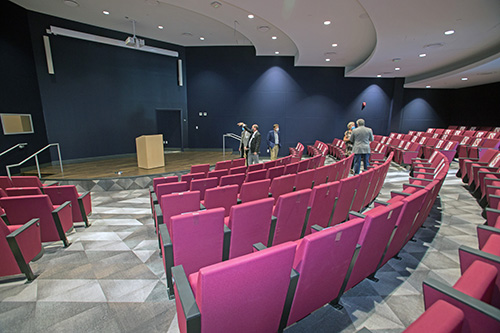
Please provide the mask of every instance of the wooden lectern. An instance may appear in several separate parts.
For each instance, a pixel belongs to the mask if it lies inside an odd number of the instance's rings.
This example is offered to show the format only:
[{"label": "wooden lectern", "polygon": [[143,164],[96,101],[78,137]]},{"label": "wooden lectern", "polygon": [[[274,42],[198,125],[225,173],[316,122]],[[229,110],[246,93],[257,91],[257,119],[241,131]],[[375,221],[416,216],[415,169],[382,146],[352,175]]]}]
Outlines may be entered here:
[{"label": "wooden lectern", "polygon": [[164,158],[163,137],[162,133],[157,135],[143,135],[136,138],[136,147],[138,166],[139,168],[150,169],[159,167],[163,167],[165,164]]}]

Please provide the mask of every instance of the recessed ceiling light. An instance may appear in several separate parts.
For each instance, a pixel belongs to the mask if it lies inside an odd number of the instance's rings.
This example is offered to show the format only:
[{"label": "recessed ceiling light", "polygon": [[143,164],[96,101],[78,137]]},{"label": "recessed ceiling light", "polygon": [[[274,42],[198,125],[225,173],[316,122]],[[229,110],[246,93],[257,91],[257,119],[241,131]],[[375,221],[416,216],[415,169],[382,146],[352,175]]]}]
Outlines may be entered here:
[{"label": "recessed ceiling light", "polygon": [[427,85],[426,88],[431,88],[431,86],[429,85]]},{"label": "recessed ceiling light", "polygon": [[249,14],[248,17],[249,19],[253,19],[255,16],[253,14]]},{"label": "recessed ceiling light", "polygon": [[279,51],[275,51],[276,56],[278,53],[279,55]]},{"label": "recessed ceiling light", "polygon": [[333,42],[332,47],[336,47],[339,45],[336,43],[334,43]]},{"label": "recessed ceiling light", "polygon": [[383,76],[380,74],[377,75],[378,79],[379,78]]},{"label": "recessed ceiling light", "polygon": [[158,27],[159,29],[163,29],[165,28],[161,25],[159,25]]},{"label": "recessed ceiling light", "polygon": [[398,62],[402,59],[400,58],[393,58],[392,61],[394,62]]},{"label": "recessed ceiling light", "polygon": [[398,67],[396,67],[395,70],[398,71],[401,69]]},{"label": "recessed ceiling light", "polygon": [[424,58],[422,57],[426,57],[426,54],[424,53],[420,54],[419,53],[419,57]]},{"label": "recessed ceiling light", "polygon": [[448,30],[443,33],[446,35],[451,35],[455,33],[455,31],[453,30]]},{"label": "recessed ceiling light", "polygon": [[212,6],[212,7],[217,9],[218,8],[222,6],[222,4],[221,3],[217,1],[214,1],[209,4]]},{"label": "recessed ceiling light", "polygon": [[439,48],[445,45],[444,44],[444,43],[439,42],[437,43],[433,43],[424,45],[423,48],[426,49],[434,49]]},{"label": "recessed ceiling light", "polygon": [[330,20],[326,20],[325,22],[324,20],[324,25],[330,25],[331,23],[331,21]]},{"label": "recessed ceiling light", "polygon": [[325,60],[326,62],[330,62],[332,60],[330,58],[326,58]]},{"label": "recessed ceiling light", "polygon": [[462,77],[461,79],[462,81],[466,81],[469,79],[466,77]]},{"label": "recessed ceiling light", "polygon": [[185,32],[181,34],[183,35],[182,36],[190,37],[194,35],[191,34],[193,33]]},{"label": "recessed ceiling light", "polygon": [[76,1],[70,0],[64,0],[63,3],[68,6],[71,7],[78,7],[79,5]]},{"label": "recessed ceiling light", "polygon": [[105,15],[109,15],[111,13],[108,11],[104,10],[102,13]]},{"label": "recessed ceiling light", "polygon": [[272,39],[275,40],[277,39],[277,36],[272,36]]},{"label": "recessed ceiling light", "polygon": [[204,40],[206,39],[202,36],[201,35],[199,39],[203,41]]}]

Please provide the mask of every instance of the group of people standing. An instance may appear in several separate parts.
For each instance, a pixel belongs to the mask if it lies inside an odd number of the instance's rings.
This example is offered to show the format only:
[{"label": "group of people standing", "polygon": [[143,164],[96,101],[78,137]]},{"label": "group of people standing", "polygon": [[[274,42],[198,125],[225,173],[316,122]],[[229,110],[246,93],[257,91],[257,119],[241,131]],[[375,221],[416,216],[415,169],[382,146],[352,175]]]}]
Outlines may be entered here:
[{"label": "group of people standing", "polygon": [[[354,122],[349,122],[343,139],[347,146],[346,151],[347,155],[354,154],[354,174],[359,174],[361,166],[361,161],[363,161],[363,169],[367,171],[371,151],[370,144],[374,139],[372,129],[365,126],[364,118],[356,120],[357,128]],[[259,156],[261,141],[261,135],[259,131],[259,126],[254,123],[250,129],[244,122],[239,122],[237,125],[242,127],[241,137],[239,150],[241,157],[247,158],[247,164],[250,165],[259,163]],[[277,159],[278,154],[281,144],[279,128],[279,124],[274,124],[273,129],[268,132],[267,137],[267,144],[270,154],[271,161]]]}]

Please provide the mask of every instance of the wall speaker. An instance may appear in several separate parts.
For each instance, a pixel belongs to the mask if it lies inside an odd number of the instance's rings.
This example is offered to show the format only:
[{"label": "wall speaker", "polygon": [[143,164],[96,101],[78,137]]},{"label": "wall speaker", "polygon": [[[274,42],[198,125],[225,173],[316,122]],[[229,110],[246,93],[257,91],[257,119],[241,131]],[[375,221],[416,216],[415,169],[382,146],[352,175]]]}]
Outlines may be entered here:
[{"label": "wall speaker", "polygon": [[47,64],[48,72],[50,74],[55,74],[54,69],[52,58],[51,50],[50,45],[50,41],[49,36],[45,35],[43,37],[45,52]]},{"label": "wall speaker", "polygon": [[178,84],[179,86],[183,86],[183,82],[182,65],[182,59],[178,59],[177,61],[178,67]]}]

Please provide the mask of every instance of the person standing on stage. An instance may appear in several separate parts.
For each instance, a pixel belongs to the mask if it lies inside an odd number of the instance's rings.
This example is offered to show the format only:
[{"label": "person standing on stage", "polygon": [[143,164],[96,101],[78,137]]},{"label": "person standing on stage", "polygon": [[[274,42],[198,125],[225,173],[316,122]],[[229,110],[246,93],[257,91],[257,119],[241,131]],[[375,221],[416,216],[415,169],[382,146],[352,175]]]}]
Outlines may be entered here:
[{"label": "person standing on stage", "polygon": [[281,143],[279,130],[279,126],[278,124],[274,124],[273,126],[273,130],[269,130],[267,137],[267,144],[270,151],[270,159],[271,161],[276,160],[278,155],[279,149],[281,147]]},{"label": "person standing on stage", "polygon": [[366,172],[369,166],[370,151],[370,142],[374,141],[373,133],[371,128],[365,127],[365,123],[364,119],[358,119],[356,123],[357,123],[358,127],[353,130],[351,134],[350,140],[353,144],[353,148],[352,152],[354,155],[354,174],[359,174],[360,171],[361,161],[363,158],[363,168]]},{"label": "person standing on stage", "polygon": [[241,158],[248,158],[247,153],[245,149],[248,145],[248,142],[250,138],[251,135],[252,134],[244,129],[242,129],[242,130],[239,149]]},{"label": "person standing on stage", "polygon": [[237,126],[242,126],[245,130],[251,133],[251,136],[247,145],[246,149],[248,156],[248,165],[250,165],[259,163],[259,156],[261,140],[261,135],[258,129],[258,124],[253,124],[251,129],[247,127],[247,125],[240,121]]}]

